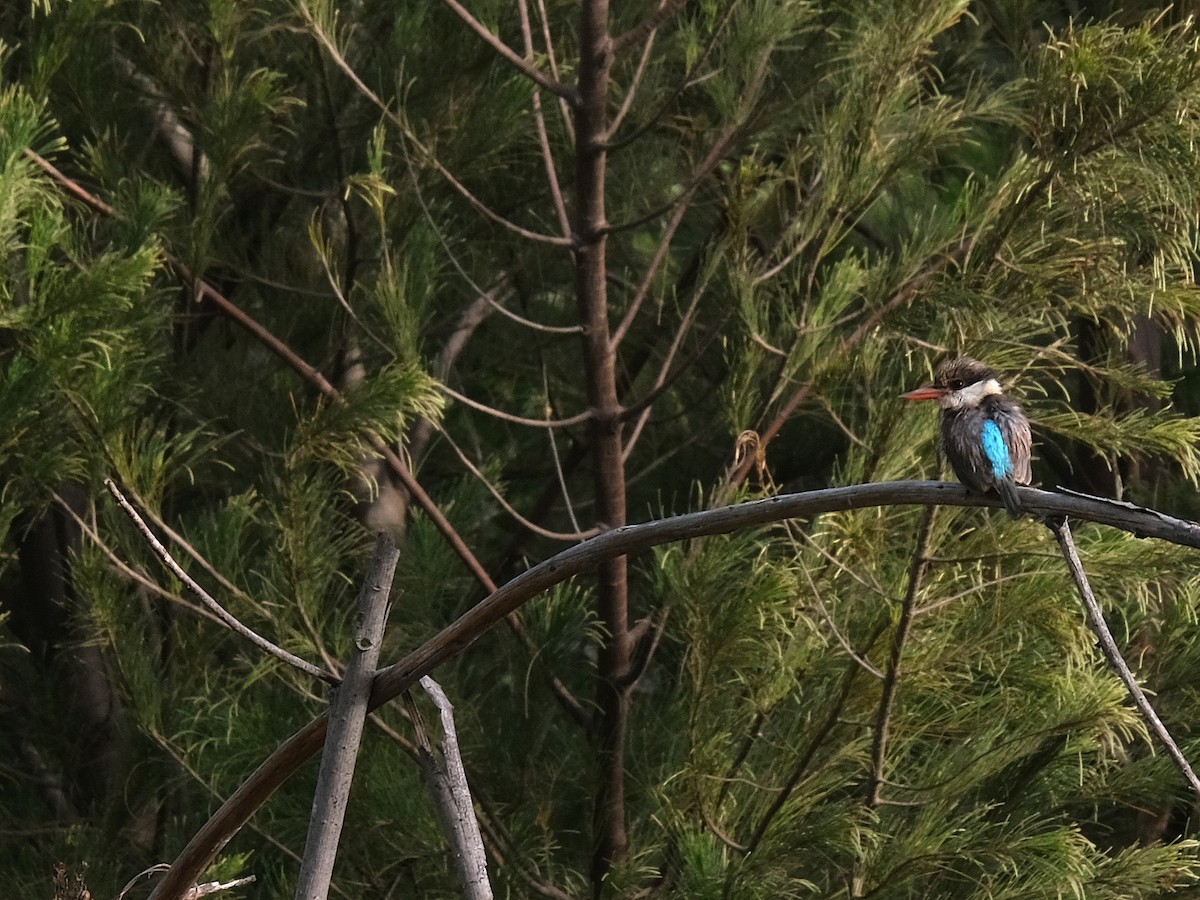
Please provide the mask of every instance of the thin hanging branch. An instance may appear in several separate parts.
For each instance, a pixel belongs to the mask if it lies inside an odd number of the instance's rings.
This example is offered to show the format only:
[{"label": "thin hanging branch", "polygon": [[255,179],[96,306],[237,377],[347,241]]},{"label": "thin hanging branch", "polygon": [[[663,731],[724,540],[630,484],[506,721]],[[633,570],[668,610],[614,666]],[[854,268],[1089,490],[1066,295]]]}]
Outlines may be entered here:
[{"label": "thin hanging branch", "polygon": [[83,534],[109,561],[119,573],[141,587],[168,602],[176,604],[194,614],[219,624],[224,624],[220,618],[203,606],[193,604],[181,595],[175,594],[167,590],[140,571],[134,568],[119,557],[113,548],[107,544],[89,522],[83,518],[56,492],[53,496],[56,504],[65,514],[72,518]]},{"label": "thin hanging branch", "polygon": [[884,775],[891,719],[900,676],[902,655],[915,614],[917,600],[929,563],[928,554],[937,506],[929,506],[924,514],[908,575],[908,581],[893,639],[877,711],[872,744],[872,762],[867,794],[867,805],[871,808],[877,807],[882,803],[881,791]]},{"label": "thin hanging branch", "polygon": [[147,543],[167,568],[226,626],[268,654],[309,675],[331,684],[338,684],[336,676],[294,655],[259,635],[226,610],[178,564],[118,488],[110,477],[103,482],[121,508],[136,526]]},{"label": "thin hanging branch", "polygon": [[459,445],[443,430],[442,437],[458,457],[466,469],[479,481],[498,504],[519,526],[540,537],[560,542],[574,542],[592,537],[599,533],[599,529],[594,528],[572,532],[559,532],[544,528],[521,514],[518,510],[509,503],[500,490],[469,458]]},{"label": "thin hanging branch", "polygon": [[1063,516],[1046,517],[1044,522],[1054,535],[1061,549],[1084,606],[1090,628],[1096,636],[1105,659],[1121,679],[1150,731],[1166,749],[1196,796],[1200,799],[1200,782],[1190,764],[1157,714],[1122,655],[1103,616],[1103,612],[1093,593],[1074,544],[1067,518]]},{"label": "thin hanging branch", "polygon": [[535,419],[518,416],[493,407],[488,406],[444,385],[440,385],[439,389],[448,396],[464,405],[498,419],[514,424],[543,429],[566,428],[585,423],[589,421],[595,417],[595,412],[590,409],[567,418],[554,420],[546,419]]}]

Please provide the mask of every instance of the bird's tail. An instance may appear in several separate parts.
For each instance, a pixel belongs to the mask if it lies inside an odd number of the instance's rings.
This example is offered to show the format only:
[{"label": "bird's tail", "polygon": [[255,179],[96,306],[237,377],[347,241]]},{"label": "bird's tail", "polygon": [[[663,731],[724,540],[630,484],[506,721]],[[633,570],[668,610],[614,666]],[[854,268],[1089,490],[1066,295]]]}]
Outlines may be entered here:
[{"label": "bird's tail", "polygon": [[995,483],[996,489],[1002,501],[1010,516],[1015,519],[1021,517],[1024,512],[1022,502],[1013,478],[999,478]]}]

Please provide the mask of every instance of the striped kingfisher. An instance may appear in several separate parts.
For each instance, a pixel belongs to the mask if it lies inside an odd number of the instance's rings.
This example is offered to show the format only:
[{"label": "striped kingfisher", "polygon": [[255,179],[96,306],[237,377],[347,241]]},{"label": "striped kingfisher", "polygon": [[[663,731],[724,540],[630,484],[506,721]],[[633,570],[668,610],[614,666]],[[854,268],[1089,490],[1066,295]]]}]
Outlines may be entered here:
[{"label": "striped kingfisher", "polygon": [[900,395],[907,400],[937,400],[941,408],[941,448],[958,479],[974,491],[982,493],[995,489],[1011,516],[1018,517],[1023,510],[1015,486],[1030,483],[1031,437],[1028,420],[1018,404],[1004,395],[995,371],[971,357],[961,356],[944,360],[936,369],[933,384]]}]

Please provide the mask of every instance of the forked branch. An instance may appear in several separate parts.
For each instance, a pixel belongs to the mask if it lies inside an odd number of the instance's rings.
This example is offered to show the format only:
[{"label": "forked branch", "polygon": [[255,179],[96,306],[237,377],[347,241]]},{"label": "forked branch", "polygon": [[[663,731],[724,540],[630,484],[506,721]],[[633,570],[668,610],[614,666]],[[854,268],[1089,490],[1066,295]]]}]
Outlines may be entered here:
[{"label": "forked branch", "polygon": [[558,81],[547,76],[519,55],[480,22],[461,4],[455,0],[442,0],[445,4],[461,18],[469,27],[504,59],[537,84],[547,90],[565,100],[572,106],[577,106],[579,102],[579,93],[575,87]]}]

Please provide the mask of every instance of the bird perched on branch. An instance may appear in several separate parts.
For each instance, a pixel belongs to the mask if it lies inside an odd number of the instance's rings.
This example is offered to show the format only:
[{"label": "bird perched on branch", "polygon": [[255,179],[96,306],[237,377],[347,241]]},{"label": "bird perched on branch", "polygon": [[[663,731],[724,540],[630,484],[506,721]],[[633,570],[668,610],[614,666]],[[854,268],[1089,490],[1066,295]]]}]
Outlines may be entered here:
[{"label": "bird perched on branch", "polygon": [[941,442],[943,452],[959,480],[974,491],[985,493],[994,488],[1012,517],[1018,517],[1023,511],[1015,486],[1030,483],[1031,437],[1028,420],[1018,404],[1004,394],[995,371],[971,357],[961,356],[944,360],[936,369],[933,384],[900,395],[907,400],[937,400],[941,408]]}]

